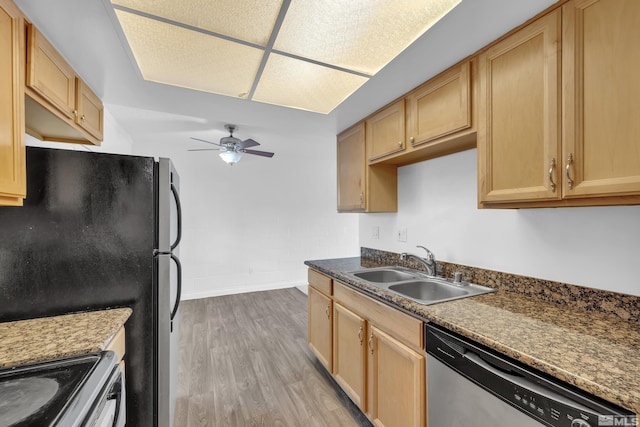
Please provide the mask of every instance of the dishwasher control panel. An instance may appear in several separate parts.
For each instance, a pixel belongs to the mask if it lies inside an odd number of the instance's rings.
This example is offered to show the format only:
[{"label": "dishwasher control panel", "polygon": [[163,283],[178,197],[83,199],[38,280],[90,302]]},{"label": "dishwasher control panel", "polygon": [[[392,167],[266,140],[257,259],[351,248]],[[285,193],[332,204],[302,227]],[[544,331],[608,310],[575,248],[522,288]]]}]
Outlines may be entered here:
[{"label": "dishwasher control panel", "polygon": [[523,364],[449,331],[427,324],[425,328],[425,337],[427,353],[461,375],[520,411],[544,425],[552,427],[576,427],[635,426],[633,413],[583,392],[559,380],[555,380]]}]

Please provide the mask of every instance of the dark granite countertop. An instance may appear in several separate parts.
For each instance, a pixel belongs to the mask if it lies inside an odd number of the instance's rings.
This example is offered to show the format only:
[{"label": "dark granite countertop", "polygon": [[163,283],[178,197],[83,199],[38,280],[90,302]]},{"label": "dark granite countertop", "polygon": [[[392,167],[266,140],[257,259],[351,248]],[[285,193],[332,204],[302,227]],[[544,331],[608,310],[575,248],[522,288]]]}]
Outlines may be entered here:
[{"label": "dark granite countertop", "polygon": [[132,313],[130,308],[112,309],[78,313],[49,317],[0,323],[0,367],[7,367],[99,352],[105,349],[118,331],[125,323]]},{"label": "dark granite countertop", "polygon": [[388,265],[384,262],[359,257],[306,261],[306,265],[374,297],[426,321],[435,323],[485,345],[537,369],[576,386],[581,389],[640,414],[640,324],[570,306],[551,303],[537,298],[503,290],[494,293],[430,305],[423,305],[344,274],[351,271]]}]

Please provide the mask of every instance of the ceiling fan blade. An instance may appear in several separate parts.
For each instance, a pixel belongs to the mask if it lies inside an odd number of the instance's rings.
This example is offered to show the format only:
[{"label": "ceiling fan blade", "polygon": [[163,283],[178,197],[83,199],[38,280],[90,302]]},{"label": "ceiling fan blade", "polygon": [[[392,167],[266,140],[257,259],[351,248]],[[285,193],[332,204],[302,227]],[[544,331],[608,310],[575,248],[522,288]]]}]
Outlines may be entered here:
[{"label": "ceiling fan blade", "polygon": [[274,156],[274,153],[270,152],[255,150],[243,149],[239,151],[241,151],[244,153],[257,155],[271,158],[272,157]]},{"label": "ceiling fan blade", "polygon": [[242,141],[236,145],[240,148],[245,148],[252,147],[260,145],[258,142],[252,139],[247,139],[243,141]]},{"label": "ceiling fan blade", "polygon": [[190,149],[186,151],[220,151],[225,149],[223,148],[210,148],[208,149]]},{"label": "ceiling fan blade", "polygon": [[220,144],[213,142],[205,140],[198,138],[192,137],[189,139],[191,139],[203,142],[214,145],[221,146]]}]

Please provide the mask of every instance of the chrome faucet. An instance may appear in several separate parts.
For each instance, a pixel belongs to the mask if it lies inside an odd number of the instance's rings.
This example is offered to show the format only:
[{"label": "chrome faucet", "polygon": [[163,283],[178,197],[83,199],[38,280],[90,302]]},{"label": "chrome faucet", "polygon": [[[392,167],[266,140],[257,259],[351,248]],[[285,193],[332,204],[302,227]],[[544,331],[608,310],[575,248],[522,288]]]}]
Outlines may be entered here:
[{"label": "chrome faucet", "polygon": [[400,254],[400,260],[406,261],[412,258],[419,262],[426,268],[427,274],[432,276],[436,276],[436,260],[434,254],[430,250],[423,246],[418,245],[417,248],[423,248],[427,253],[427,257],[423,258],[417,255],[405,252]]}]

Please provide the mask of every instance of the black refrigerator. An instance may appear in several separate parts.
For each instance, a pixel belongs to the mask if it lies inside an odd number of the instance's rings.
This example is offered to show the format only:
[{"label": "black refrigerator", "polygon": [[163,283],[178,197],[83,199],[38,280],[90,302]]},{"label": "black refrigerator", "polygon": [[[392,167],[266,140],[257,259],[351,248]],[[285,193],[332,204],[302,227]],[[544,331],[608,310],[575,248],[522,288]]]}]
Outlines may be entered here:
[{"label": "black refrigerator", "polygon": [[127,425],[133,427],[171,427],[177,382],[177,312],[180,300],[181,269],[176,250],[181,237],[181,212],[178,194],[179,178],[169,159],[107,154],[27,147],[27,197],[22,207],[0,207],[0,321],[7,321],[118,307],[132,307],[133,313],[126,325]]}]

